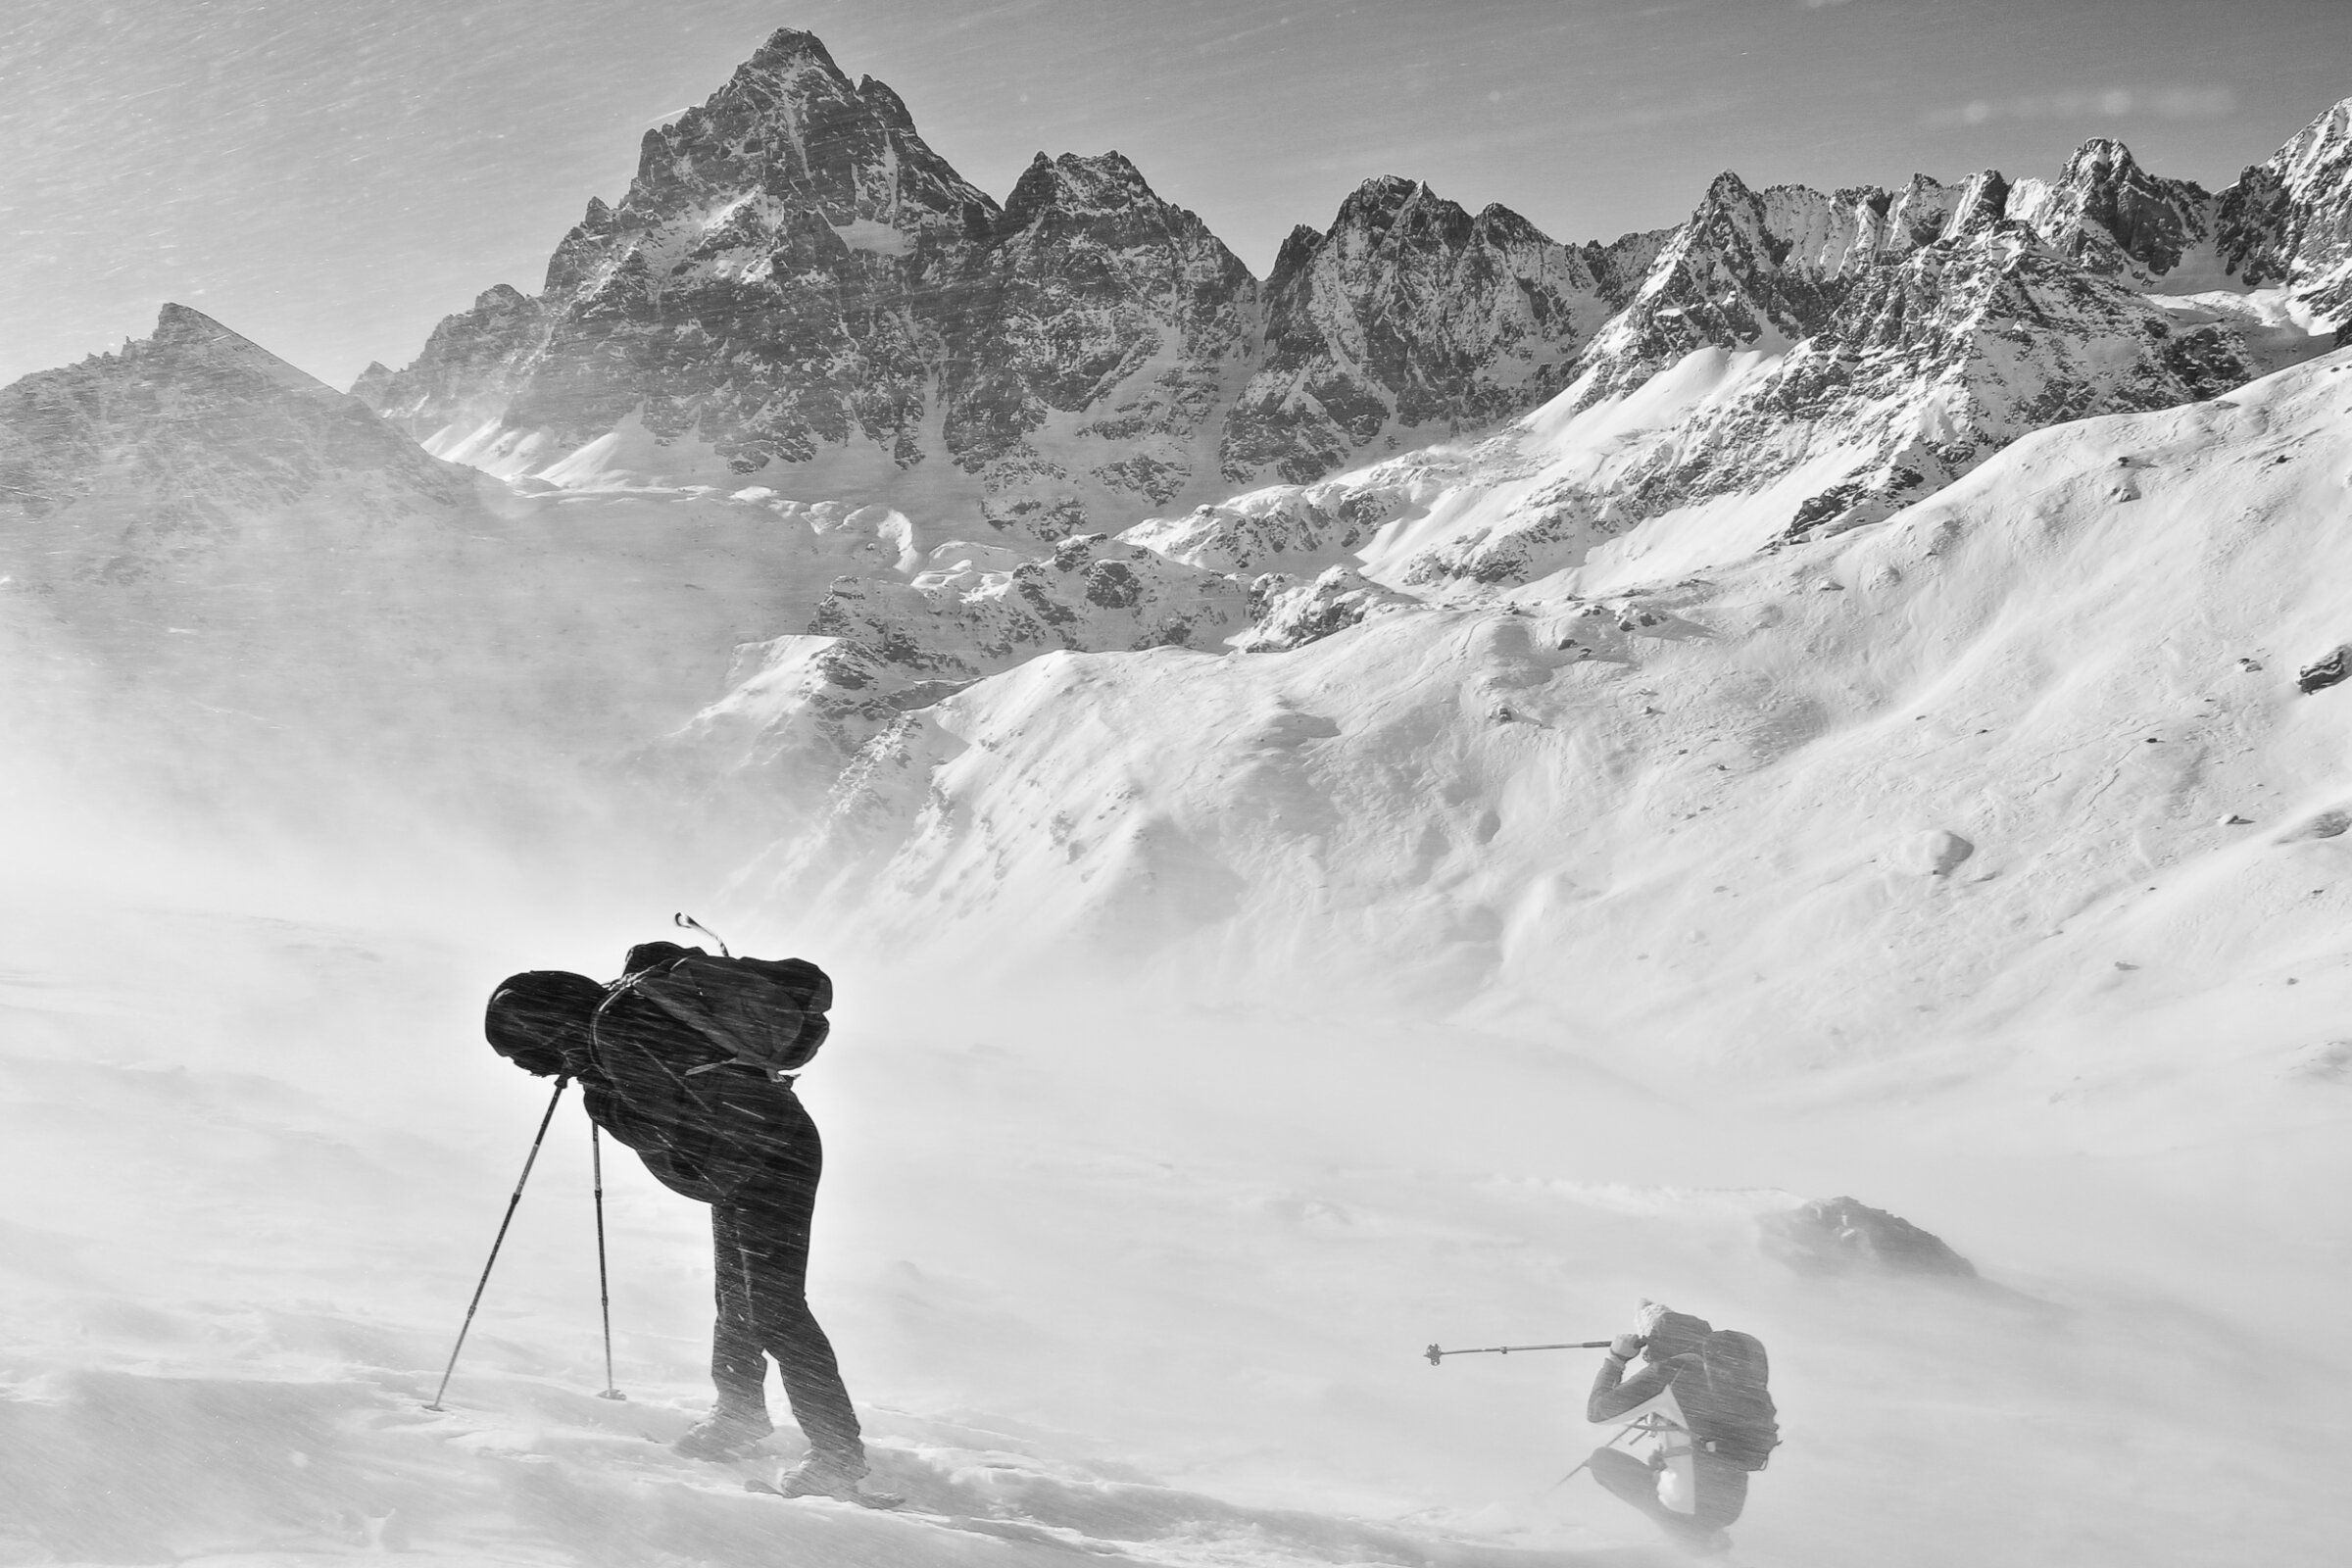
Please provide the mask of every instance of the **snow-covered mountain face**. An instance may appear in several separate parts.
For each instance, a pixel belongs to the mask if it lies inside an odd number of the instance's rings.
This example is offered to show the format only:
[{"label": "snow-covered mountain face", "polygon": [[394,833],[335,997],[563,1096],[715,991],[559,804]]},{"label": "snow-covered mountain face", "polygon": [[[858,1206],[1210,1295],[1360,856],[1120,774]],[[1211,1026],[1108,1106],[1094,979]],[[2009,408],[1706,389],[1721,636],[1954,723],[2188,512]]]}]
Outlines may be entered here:
[{"label": "snow-covered mountain face", "polygon": [[2282,285],[2298,300],[2341,325],[2352,305],[2352,99],[2329,110],[2263,164],[2250,168],[2221,200],[2216,233],[2225,267],[2250,286]]},{"label": "snow-covered mountain face", "polygon": [[[1152,652],[1039,658],[901,718],[860,756],[828,827],[768,866],[775,895],[800,902],[832,877],[843,921],[877,918],[876,944],[991,942],[1016,917],[1050,964],[1096,959],[1127,976],[1218,974],[1220,990],[1282,996],[1304,976],[1411,1006],[1441,995],[1507,1028],[1642,1039],[1643,1059],[1780,1069],[2089,1013],[2268,1016],[2265,1072],[2284,1082],[2336,1027],[2286,982],[2336,986],[2348,712],[2338,689],[2299,690],[2296,672],[2352,637],[2340,503],[2352,461],[2352,364],[2337,354],[2185,408],[2066,423],[2024,438],[1940,494],[1882,523],[1600,594],[1543,584],[1456,609],[1396,599],[1289,653]],[[2133,1062],[2073,1065],[2090,1094],[2122,1093]],[[2181,1057],[2167,1095],[2219,1090]]]},{"label": "snow-covered mountain face", "polygon": [[[846,760],[896,707],[816,673],[870,671],[894,694],[997,672],[1041,650],[1112,651],[1221,637],[1257,650],[1296,646],[1402,599],[1463,603],[1564,575],[1587,583],[1712,564],[1883,520],[2053,422],[2204,400],[2323,350],[2346,304],[2347,115],[2334,110],[2222,195],[2144,172],[2118,141],[2088,141],[2054,180],[1975,177],[1828,193],[1719,176],[1684,224],[1604,244],[1561,245],[1498,206],[1474,216],[1407,178],[1367,180],[1325,231],[1295,230],[1262,286],[1192,215],[1163,201],[1120,156],[1038,158],[1002,206],[953,173],[885,87],[844,76],[813,37],[781,31],[707,105],[648,138],[639,175],[616,210],[593,204],[533,299],[502,286],[441,327],[415,366],[363,377],[365,396],[431,449],[536,486],[718,485],[894,508],[911,528],[906,561],[828,591],[822,613],[771,632],[847,640],[782,686],[753,673],[765,699],[725,703],[727,734],[763,712],[767,734],[717,756]],[[1128,559],[1150,610],[1079,599],[1026,627],[974,632],[1069,571],[1062,543],[1107,533],[1165,560]]]},{"label": "snow-covered mountain face", "polygon": [[598,203],[557,250],[538,297],[501,285],[438,327],[419,359],[399,373],[372,367],[354,390],[438,453],[499,472],[574,485],[613,480],[724,481],[756,473],[803,498],[886,500],[949,533],[984,525],[1032,544],[1124,525],[1167,504],[1209,502],[1255,478],[1319,476],[1368,449],[1389,452],[1523,413],[1558,387],[1574,351],[1641,274],[1656,238],[1572,250],[1498,206],[1474,217],[1408,180],[1369,180],[1322,235],[1301,229],[1263,287],[1194,215],[1161,199],[1121,156],[1038,158],[1002,205],[956,175],[922,140],[898,97],[869,77],[853,84],[812,36],[781,30],[708,103],[647,137],[637,176],[617,208]]},{"label": "snow-covered mountain face", "polygon": [[1066,537],[1096,513],[1116,517],[1224,484],[1215,467],[1219,418],[1251,346],[1257,284],[1194,216],[1161,200],[1124,158],[1038,158],[1003,206],[960,178],[925,145],[897,96],[870,77],[853,85],[811,36],[781,31],[708,103],[647,137],[638,175],[616,209],[598,203],[556,252],[541,297],[496,289],[442,326],[409,369],[368,378],[366,395],[436,450],[503,471],[573,481],[616,471],[672,480],[789,473],[806,493],[902,500],[927,518],[957,514],[1035,541]]},{"label": "snow-covered mountain face", "polygon": [[[1120,156],[1038,158],[1001,207],[937,157],[887,87],[844,75],[813,36],[777,32],[708,104],[648,136],[638,175],[617,209],[598,204],[557,250],[541,296],[495,287],[398,374],[372,368],[358,390],[436,453],[560,486],[760,481],[805,501],[885,502],[909,516],[921,547],[990,535],[1040,563],[1060,539],[1109,530],[1194,564],[1301,578],[1343,564],[1408,592],[1489,591],[1574,567],[1641,523],[1737,501],[1751,516],[1738,549],[1876,520],[1949,482],[2018,436],[2060,419],[2191,402],[2311,354],[2339,313],[2348,193],[2345,114],[2332,112],[2221,196],[2141,171],[2120,142],[2086,142],[2055,181],[1914,177],[1903,189],[1753,189],[1727,172],[1677,228],[1572,247],[1497,206],[1474,216],[1407,178],[1367,180],[1325,231],[1295,230],[1262,286],[1191,214],[1162,200]],[[1645,403],[1636,430],[1615,419],[1609,451],[1567,458],[1515,421],[1544,403],[1582,413]],[[1443,481],[1417,449],[1485,431],[1499,435]],[[1686,393],[1669,410],[1653,385],[1671,372]],[[1271,479],[1273,500],[1230,493]],[[962,633],[942,622],[940,659]]]},{"label": "snow-covered mountain face", "polygon": [[1368,181],[1346,200],[1328,232],[1297,228],[1283,247],[1265,289],[1264,357],[1226,419],[1223,470],[1235,482],[1269,473],[1301,484],[1322,476],[1365,450],[1386,451],[1499,422],[1558,390],[1578,350],[1627,298],[1665,237],[1634,234],[1610,247],[1558,245],[1506,208],[1490,206],[1475,217],[1413,181],[1393,177]]}]

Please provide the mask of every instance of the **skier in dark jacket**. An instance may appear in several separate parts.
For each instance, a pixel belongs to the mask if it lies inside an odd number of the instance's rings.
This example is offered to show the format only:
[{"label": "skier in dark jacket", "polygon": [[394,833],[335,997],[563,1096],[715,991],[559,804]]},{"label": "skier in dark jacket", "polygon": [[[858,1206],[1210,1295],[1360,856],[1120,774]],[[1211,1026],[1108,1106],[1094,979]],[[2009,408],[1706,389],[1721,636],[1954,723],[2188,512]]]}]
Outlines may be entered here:
[{"label": "skier in dark jacket", "polygon": [[[605,1132],[631,1148],[662,1184],[711,1208],[716,1312],[710,1367],[717,1396],[710,1414],[672,1446],[683,1455],[713,1460],[741,1457],[773,1431],[764,1396],[767,1359],[776,1361],[793,1416],[809,1444],[809,1454],[776,1483],[787,1495],[817,1494],[876,1501],[858,1488],[867,1469],[860,1428],[828,1339],[809,1308],[805,1288],[812,1214],[823,1162],[819,1135],[785,1073],[751,1057],[732,1057],[688,1028],[635,982],[698,952],[662,941],[631,949],[623,980],[607,989],[574,974],[515,975],[492,999],[489,1029],[494,1047],[534,1071],[562,1071],[581,1081],[588,1114]],[[535,1030],[557,1049],[561,1067],[534,1066],[511,1042]],[[821,1037],[829,984],[808,1024]],[[799,1060],[815,1049],[803,1037]]]},{"label": "skier in dark jacket", "polygon": [[[1598,1370],[1588,1400],[1587,1417],[1593,1423],[1624,1423],[1649,1450],[1645,1458],[1610,1446],[1594,1451],[1588,1464],[1603,1488],[1648,1516],[1680,1545],[1709,1555],[1729,1548],[1726,1527],[1739,1518],[1746,1501],[1749,1469],[1759,1466],[1777,1438],[1777,1421],[1763,1385],[1763,1348],[1749,1335],[1715,1331],[1705,1320],[1644,1302],[1640,1333],[1617,1337]],[[1629,1376],[1628,1367],[1638,1354],[1643,1364]]]}]

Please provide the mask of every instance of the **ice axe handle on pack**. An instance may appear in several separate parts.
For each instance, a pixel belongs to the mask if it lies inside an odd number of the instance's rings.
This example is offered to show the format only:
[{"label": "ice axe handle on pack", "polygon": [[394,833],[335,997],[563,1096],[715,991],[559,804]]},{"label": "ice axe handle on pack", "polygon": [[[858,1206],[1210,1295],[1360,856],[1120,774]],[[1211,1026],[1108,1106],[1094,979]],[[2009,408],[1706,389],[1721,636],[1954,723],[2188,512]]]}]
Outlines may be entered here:
[{"label": "ice axe handle on pack", "polygon": [[1507,1354],[1517,1352],[1576,1348],[1608,1348],[1614,1342],[1607,1340],[1592,1342],[1579,1342],[1564,1344],[1449,1349],[1444,1349],[1435,1344],[1429,1345],[1423,1353],[1433,1366],[1442,1364],[1442,1358],[1450,1355],[1486,1353]]}]

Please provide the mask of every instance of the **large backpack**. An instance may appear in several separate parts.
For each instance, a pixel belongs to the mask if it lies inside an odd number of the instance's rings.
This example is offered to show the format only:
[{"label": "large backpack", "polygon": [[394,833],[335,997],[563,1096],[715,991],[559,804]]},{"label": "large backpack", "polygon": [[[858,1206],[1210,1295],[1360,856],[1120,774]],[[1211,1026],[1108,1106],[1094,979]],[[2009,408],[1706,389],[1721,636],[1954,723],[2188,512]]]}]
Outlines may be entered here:
[{"label": "large backpack", "polygon": [[[1740,1331],[1711,1332],[1697,1355],[1706,1415],[1704,1432],[1693,1432],[1706,1450],[1749,1472],[1765,1469],[1772,1449],[1780,1444],[1777,1410],[1768,1390],[1769,1361],[1760,1340]],[[1701,1400],[1686,1400],[1686,1409],[1700,1404]]]},{"label": "large backpack", "polygon": [[759,1069],[777,1082],[806,1066],[828,1037],[832,985],[822,969],[807,960],[716,956],[668,943],[653,943],[630,950],[627,974],[611,988],[598,1011],[600,1017],[624,995],[640,996],[719,1056],[685,1067],[688,1073],[701,1073],[727,1062]]},{"label": "large backpack", "polygon": [[806,1065],[826,1038],[832,987],[820,967],[803,960],[715,957],[668,942],[632,948],[622,979],[607,987],[569,973],[537,972],[511,977],[494,992],[485,1026],[493,1048],[532,1072],[580,1078],[587,1111],[598,1126],[640,1155],[650,1172],[673,1190],[704,1202],[721,1202],[776,1174],[805,1138],[806,1118],[792,1096],[790,1075]]}]

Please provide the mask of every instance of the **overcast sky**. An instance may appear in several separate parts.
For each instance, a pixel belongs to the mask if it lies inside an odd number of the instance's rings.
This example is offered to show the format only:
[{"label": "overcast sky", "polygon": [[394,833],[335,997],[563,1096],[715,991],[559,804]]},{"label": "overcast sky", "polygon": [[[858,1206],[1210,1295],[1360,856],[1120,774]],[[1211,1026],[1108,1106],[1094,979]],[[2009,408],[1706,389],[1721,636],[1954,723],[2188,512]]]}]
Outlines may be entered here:
[{"label": "overcast sky", "polygon": [[1560,239],[1603,238],[1679,220],[1726,167],[1758,183],[1897,184],[1918,169],[1949,179],[1983,167],[2048,175],[2085,135],[2120,135],[2155,170],[2222,186],[2352,88],[2352,0],[1030,0],[963,5],[925,0],[8,0],[0,9],[0,382],[146,334],[163,300],[186,302],[340,386],[372,358],[405,365],[436,319],[501,280],[536,292],[549,252],[591,196],[622,193],[644,129],[706,98],[774,26],[814,30],[850,74],[871,74],[901,91],[927,139],[970,179],[1001,196],[1034,151],[1125,152],[1163,195],[1195,210],[1261,275],[1293,223],[1327,224],[1346,190],[1376,173],[1407,174],[1471,207],[1501,201]]}]

